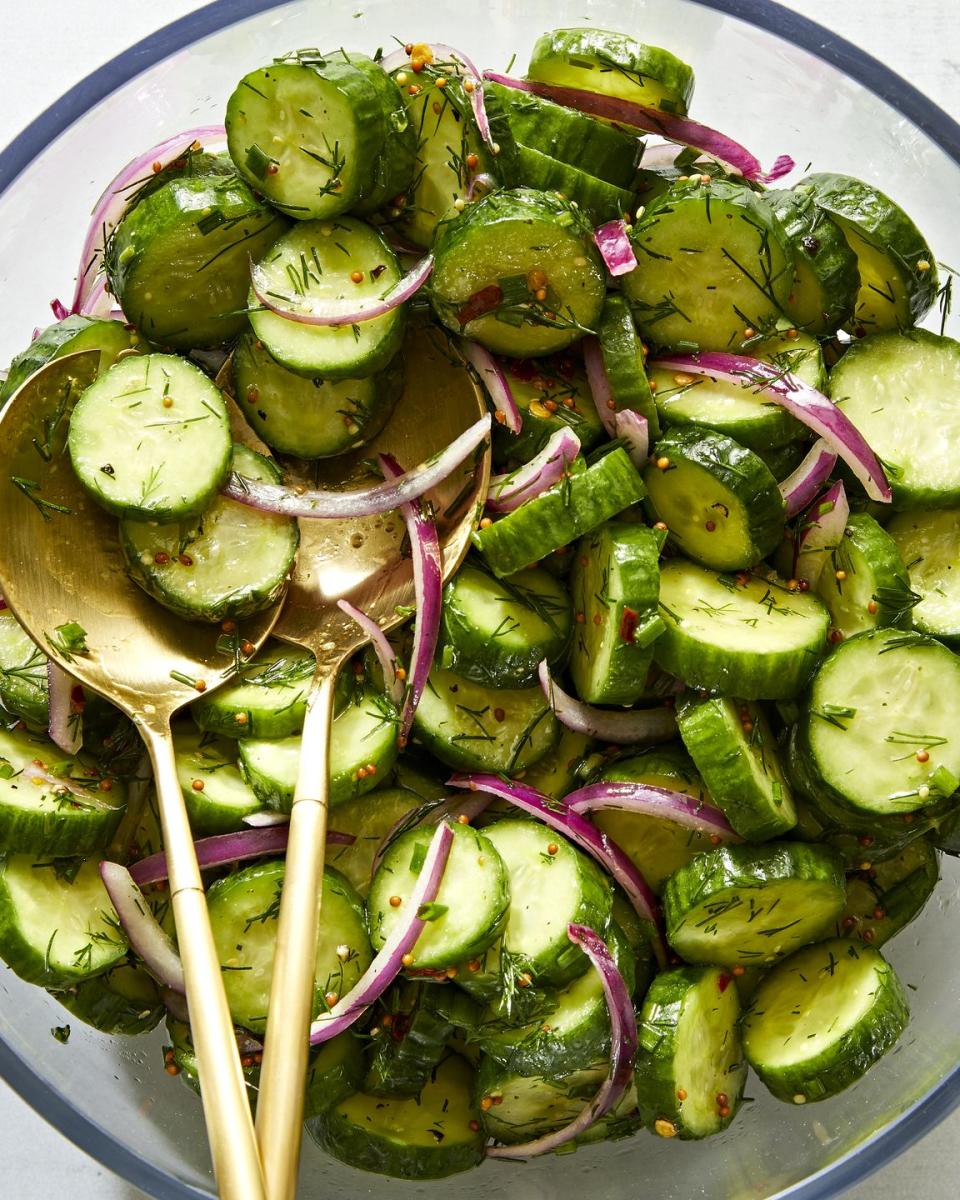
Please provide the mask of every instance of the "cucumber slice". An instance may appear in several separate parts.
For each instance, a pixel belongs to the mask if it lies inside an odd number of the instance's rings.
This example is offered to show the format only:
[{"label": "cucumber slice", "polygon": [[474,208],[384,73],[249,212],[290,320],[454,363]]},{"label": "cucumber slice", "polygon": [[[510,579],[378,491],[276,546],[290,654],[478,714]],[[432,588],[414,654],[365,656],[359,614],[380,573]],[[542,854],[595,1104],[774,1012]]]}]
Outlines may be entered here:
[{"label": "cucumber slice", "polygon": [[479,567],[468,562],[448,583],[444,592],[439,663],[446,669],[490,687],[524,688],[536,684],[538,664],[546,658],[553,668],[562,663],[566,656],[574,619],[568,591],[544,570],[522,571],[507,580],[497,580]]},{"label": "cucumber slice", "polygon": [[[960,519],[960,513],[955,509],[937,512],[905,513],[894,516],[886,531],[898,552],[898,559],[907,571],[906,596],[913,601],[912,620],[916,628],[952,645],[960,645]],[[3,681],[0,677],[0,696],[10,708],[4,696]],[[905,616],[905,623],[909,622],[909,611]]]},{"label": "cucumber slice", "polygon": [[960,385],[960,342],[916,328],[907,334],[878,334],[854,343],[830,373],[830,395],[867,440],[884,465],[897,509],[946,508],[960,504],[960,462],[951,450],[960,436],[960,413],[954,400]]},{"label": "cucumber slice", "polygon": [[830,552],[828,563],[819,576],[816,589],[829,610],[834,628],[847,637],[878,627],[910,628],[912,611],[918,600],[895,540],[867,513],[851,514],[837,547]]},{"label": "cucumber slice", "polygon": [[569,355],[529,360],[499,359],[522,418],[522,429],[517,435],[496,423],[493,427],[494,461],[504,466],[524,465],[544,448],[552,434],[565,427],[572,429],[580,439],[582,453],[586,454],[604,440],[606,436],[590,391],[582,365]]},{"label": "cucumber slice", "polygon": [[0,849],[6,852],[43,855],[48,857],[91,854],[107,846],[118,829],[126,804],[126,789],[122,781],[109,777],[86,759],[67,755],[45,736],[23,730],[0,730]]},{"label": "cucumber slice", "polygon": [[528,79],[557,86],[572,87],[684,115],[694,90],[694,74],[692,68],[668,51],[657,47],[645,45],[623,34],[592,28],[564,28],[542,35],[533,48],[527,74]]},{"label": "cucumber slice", "polygon": [[628,219],[636,205],[636,198],[632,191],[611,184],[588,173],[582,169],[520,142],[517,147],[519,180],[524,186],[543,192],[554,192],[577,206],[591,223],[598,224],[611,220]]},{"label": "cucumber slice", "polygon": [[0,610],[0,704],[6,711],[19,717],[29,725],[41,729],[46,729],[49,718],[47,682],[47,656],[33,641],[6,607]]},{"label": "cucumber slice", "polygon": [[644,340],[672,348],[730,351],[775,325],[788,301],[793,278],[794,260],[791,244],[774,213],[757,194],[739,184],[715,179],[705,184],[695,175],[650,203],[631,231],[631,240],[641,266],[623,277],[623,287]]},{"label": "cucumber slice", "polygon": [[[445,969],[481,954],[499,937],[506,924],[510,906],[509,875],[501,857],[488,838],[468,825],[450,824],[455,836],[435,903],[435,916],[427,922],[414,949],[415,970]],[[380,950],[402,916],[416,882],[434,830],[416,827],[394,840],[385,854],[371,884],[367,907],[371,941]]]},{"label": "cucumber slice", "polygon": [[[595,824],[614,841],[635,864],[653,891],[659,895],[669,877],[680,867],[712,845],[707,835],[684,828],[673,821],[630,812],[599,810],[592,814]],[[663,746],[627,754],[614,760],[604,768],[598,777],[601,781],[646,783],[691,796],[702,803],[713,803],[692,761],[680,746]]]},{"label": "cucumber slice", "polygon": [[[211,885],[206,895],[210,921],[231,1015],[237,1024],[258,1033],[265,1031],[275,952],[280,898],[285,869],[283,861],[268,861],[244,868]],[[365,926],[363,902],[345,878],[331,868],[325,868],[320,901],[321,918],[318,932],[313,1017],[333,1007],[339,998],[347,994],[367,968],[373,956]]]},{"label": "cucumber slice", "polygon": [[10,853],[0,863],[0,957],[22,979],[45,987],[64,988],[106,972],[125,959],[129,948],[100,877],[97,860],[61,860]]},{"label": "cucumber slice", "polygon": [[436,263],[431,281],[431,298],[437,317],[448,328],[499,353],[516,356],[540,356],[561,350],[591,330],[599,315],[605,293],[605,273],[587,221],[571,204],[555,195],[522,188],[493,192],[440,226],[434,250]]},{"label": "cucumber slice", "polygon": [[234,350],[232,365],[237,400],[251,427],[273,450],[309,461],[336,455],[366,444],[381,431],[392,412],[404,386],[402,364],[399,358],[366,379],[331,381],[318,377],[308,379],[278,364],[251,332],[245,333]]},{"label": "cucumber slice", "polygon": [[385,1099],[361,1093],[345,1098],[310,1125],[310,1131],[323,1150],[353,1167],[401,1179],[440,1179],[478,1165],[483,1159],[485,1137],[479,1120],[480,1112],[473,1099],[473,1070],[465,1060],[452,1053],[436,1068],[418,1097]]},{"label": "cucumber slice", "polygon": [[861,870],[848,877],[846,907],[837,924],[837,935],[868,943],[878,948],[887,942],[916,918],[932,895],[939,881],[939,863],[936,851],[927,840],[918,839],[912,842],[895,856],[872,864],[868,870]]},{"label": "cucumber slice", "polygon": [[782,540],[785,517],[784,498],[766,464],[754,453],[723,434],[702,427],[690,426],[666,433],[655,445],[652,462],[643,473],[652,513],[668,526],[670,537],[690,559],[723,572],[750,568],[773,552]]},{"label": "cucumber slice", "polygon": [[433,985],[405,983],[386,996],[382,1011],[374,1019],[376,1023],[371,1032],[373,1053],[363,1090],[371,1094],[390,1097],[418,1096],[446,1052],[446,1045],[453,1027],[443,1015],[437,1000],[440,990]]},{"label": "cucumber slice", "polygon": [[[291,294],[321,303],[336,301],[364,302],[380,298],[398,282],[402,274],[395,255],[377,230],[354,217],[340,217],[334,221],[301,221],[278,240],[260,262],[268,288],[281,294]],[[401,347],[406,311],[404,305],[358,325],[314,326],[291,321],[259,306],[251,290],[250,323],[257,338],[281,365],[310,378],[318,376],[333,381],[364,378],[383,370]],[[362,275],[359,283],[353,280],[354,273]]]},{"label": "cucumber slice", "polygon": [[731,975],[716,967],[681,967],[658,975],[649,989],[640,1014],[639,1030],[640,1044],[635,1076],[640,1110],[647,1127],[660,1136],[699,1139],[721,1132],[733,1121],[742,1098],[747,1072],[739,1034],[740,1000]]},{"label": "cucumber slice", "polygon": [[278,61],[245,75],[229,98],[225,120],[229,153],[239,173],[279,211],[299,220],[333,217],[350,209],[374,188],[377,166],[389,135],[378,89],[362,69],[334,55],[326,59],[317,54],[298,61]]},{"label": "cucumber slice", "polygon": [[960,703],[960,658],[926,635],[881,629],[842,642],[820,668],[811,686],[809,712],[802,728],[814,772],[828,791],[845,806],[860,812],[883,816],[914,811],[926,805],[932,797],[952,795],[960,785],[960,740],[954,734],[953,714]]},{"label": "cucumber slice", "polygon": [[845,906],[845,881],[838,858],[822,847],[783,842],[756,846],[721,846],[696,857],[672,876],[664,890],[664,909],[668,939],[675,952],[691,963],[762,965],[777,961],[830,930]]},{"label": "cucumber slice", "polygon": [[757,704],[716,697],[698,700],[688,698],[677,707],[677,722],[682,739],[705,784],[738,834],[751,841],[761,841],[784,834],[796,825],[797,819],[791,790],[781,766],[775,740],[765,713]]},{"label": "cucumber slice", "polygon": [[484,82],[484,99],[493,95],[505,109],[510,127],[517,141],[528,147],[548,147],[552,157],[621,189],[632,189],[644,145],[636,133],[601,121],[546,99],[492,82]]},{"label": "cucumber slice", "polygon": [[236,336],[246,327],[245,301],[249,287],[249,260],[261,257],[289,224],[274,210],[257,198],[245,182],[233,174],[176,175],[130,207],[108,241],[104,262],[111,291],[127,317],[151,343],[182,350],[221,346]]},{"label": "cucumber slice", "polygon": [[[379,212],[395,197],[405,192],[412,183],[415,169],[418,141],[399,87],[393,78],[384,72],[380,63],[362,54],[340,50],[324,57],[335,59],[339,58],[361,70],[373,84],[378,95],[385,131],[382,147],[375,169],[372,186],[352,208],[360,216]],[[301,61],[311,52],[298,51],[295,56]]]},{"label": "cucumber slice", "polygon": [[571,652],[570,671],[581,700],[604,704],[634,704],[644,696],[655,640],[663,630],[663,622],[658,613],[660,536],[644,525],[608,523],[590,533],[577,544],[571,587],[578,622]]},{"label": "cucumber slice", "polygon": [[543,758],[555,745],[559,737],[560,727],[540,686],[522,689],[493,689],[436,666],[431,672],[414,719],[414,731],[417,738],[436,758],[455,769],[467,771],[495,771],[514,774]]},{"label": "cucumber slice", "polygon": [[763,979],[744,1018],[743,1047],[750,1065],[776,1098],[797,1104],[818,1101],[837,1094],[861,1078],[898,1040],[910,1017],[906,996],[896,973],[877,950],[838,939],[807,947],[779,965]]},{"label": "cucumber slice", "polygon": [[816,336],[830,336],[853,319],[857,307],[860,279],[857,257],[848,244],[841,228],[826,211],[817,205],[812,190],[798,189],[768,191],[766,198],[778,216],[792,244],[795,256],[795,272],[792,289],[785,311],[797,326]]},{"label": "cucumber slice", "polygon": [[829,617],[821,602],[814,595],[789,591],[782,582],[756,575],[726,576],[678,559],[665,563],[661,570],[660,609],[666,628],[655,645],[655,659],[664,670],[684,680],[691,687],[715,690],[749,699],[788,699],[798,694],[810,678],[826,648]]},{"label": "cucumber slice", "polygon": [[[261,511],[223,497],[217,497],[197,520],[161,527],[151,521],[123,520],[120,525],[121,545],[131,577],[162,605],[186,619],[214,622],[249,616],[273,605],[284,591],[299,547],[299,529],[296,519]],[[245,478],[279,483],[283,475],[273,462],[238,443],[233,450],[232,468]]]},{"label": "cucumber slice", "polygon": [[[331,807],[370,791],[389,774],[397,758],[396,711],[385,696],[365,688],[334,720],[331,741],[329,799]],[[238,744],[240,770],[261,802],[276,810],[289,812],[293,801],[299,764],[301,737],[297,736],[280,739],[241,739]]]},{"label": "cucumber slice", "polygon": [[75,1018],[104,1033],[112,1035],[135,1036],[149,1032],[158,1025],[165,1011],[154,982],[143,968],[127,964],[121,964],[102,975],[79,982],[52,994]]},{"label": "cucumber slice", "polygon": [[497,577],[510,576],[589,532],[643,498],[645,491],[643,481],[623,449],[618,446],[588,467],[581,458],[574,460],[565,478],[512,512],[473,534],[473,542]]},{"label": "cucumber slice", "polygon": [[610,388],[612,398],[618,409],[633,409],[647,419],[651,437],[657,437],[660,432],[658,411],[644,365],[646,351],[637,334],[629,306],[623,297],[614,293],[609,295],[605,301],[598,325],[598,337],[604,369]]},{"label": "cucumber slice", "polygon": [[935,257],[914,222],[896,203],[872,185],[846,175],[821,173],[807,176],[793,191],[809,196],[839,226],[856,258],[860,281],[855,313],[850,325],[860,333],[908,328],[920,321],[934,303],[939,284]]},{"label": "cucumber slice", "polygon": [[159,522],[179,521],[201,513],[214,499],[230,470],[231,446],[228,412],[220,392],[198,367],[173,355],[152,354],[129,357],[118,362],[83,392],[71,415],[68,443],[72,465],[82,485],[103,507],[121,517]]},{"label": "cucumber slice", "polygon": [[557,1078],[536,1075],[526,1076],[511,1071],[486,1055],[480,1061],[476,1084],[486,1134],[505,1144],[516,1144],[535,1139],[572,1121],[597,1093],[609,1070],[609,1061],[599,1061]]},{"label": "cucumber slice", "polygon": [[557,744],[550,753],[523,772],[523,780],[527,785],[556,800],[560,800],[579,785],[580,773],[593,742],[586,736],[563,727]]},{"label": "cucumber slice", "polygon": [[341,872],[365,899],[369,890],[377,852],[387,834],[396,828],[402,819],[422,811],[424,802],[420,796],[404,787],[381,787],[369,793],[340,804],[335,815],[335,824],[338,831],[353,835],[356,839],[350,846],[328,844],[326,861]]},{"label": "cucumber slice", "polygon": [[243,817],[261,809],[261,802],[241,774],[236,764],[236,743],[213,734],[203,733],[185,727],[176,730],[175,751],[178,778],[194,834],[203,835],[239,831],[245,828]]},{"label": "cucumber slice", "polygon": [[101,350],[99,374],[103,374],[115,361],[122,351],[139,347],[142,343],[139,334],[120,321],[98,319],[77,314],[69,316],[45,328],[33,340],[28,347],[15,356],[0,387],[0,409],[31,375],[51,361],[62,356],[90,349]]}]

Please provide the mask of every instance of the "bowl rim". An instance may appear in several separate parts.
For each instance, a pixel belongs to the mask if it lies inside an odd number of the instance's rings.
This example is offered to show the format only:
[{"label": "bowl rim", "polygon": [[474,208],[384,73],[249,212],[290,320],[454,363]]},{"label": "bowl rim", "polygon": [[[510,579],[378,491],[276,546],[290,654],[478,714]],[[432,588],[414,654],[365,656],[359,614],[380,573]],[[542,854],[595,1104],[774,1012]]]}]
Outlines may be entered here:
[{"label": "bowl rim", "polygon": [[[214,0],[141,39],[85,77],[37,116],[0,153],[0,196],[51,143],[93,107],[145,69],[225,27],[291,2],[287,0]],[[960,166],[960,124],[921,91],[870,54],[807,17],[771,0],[692,0],[699,5],[744,21],[795,45],[851,77],[914,124]],[[27,1062],[0,1037],[0,1077],[28,1104],[73,1143],[117,1175],[159,1200],[216,1200],[212,1193],[176,1180],[117,1141],[111,1133],[34,1075]],[[900,1155],[960,1105],[960,1064],[901,1116],[821,1170],[775,1195],[771,1200],[831,1200]]]}]

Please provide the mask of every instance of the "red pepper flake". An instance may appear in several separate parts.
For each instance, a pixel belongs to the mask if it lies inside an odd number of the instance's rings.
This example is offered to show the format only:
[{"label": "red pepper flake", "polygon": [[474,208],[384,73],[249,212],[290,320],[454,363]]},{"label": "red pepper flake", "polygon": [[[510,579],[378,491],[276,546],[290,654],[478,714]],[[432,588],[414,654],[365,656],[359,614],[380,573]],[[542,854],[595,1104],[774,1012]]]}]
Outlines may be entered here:
[{"label": "red pepper flake", "polygon": [[724,972],[718,979],[718,987],[721,994],[725,991],[732,981],[733,976]]},{"label": "red pepper flake", "polygon": [[474,320],[490,312],[498,306],[503,300],[503,292],[499,285],[493,284],[480,290],[469,297],[466,302],[457,313],[457,320],[462,328]]},{"label": "red pepper flake", "polygon": [[635,644],[635,638],[639,615],[637,611],[625,606],[621,619],[620,628],[620,636],[621,640],[629,644]]}]

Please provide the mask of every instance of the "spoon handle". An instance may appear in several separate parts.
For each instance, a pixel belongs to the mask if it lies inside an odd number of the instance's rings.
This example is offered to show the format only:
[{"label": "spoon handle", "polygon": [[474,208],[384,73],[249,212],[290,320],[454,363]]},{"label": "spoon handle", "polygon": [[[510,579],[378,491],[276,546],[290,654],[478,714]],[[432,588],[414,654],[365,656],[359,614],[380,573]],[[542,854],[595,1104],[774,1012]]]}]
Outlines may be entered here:
[{"label": "spoon handle", "polygon": [[272,983],[258,1097],[256,1128],[261,1151],[268,1200],[293,1200],[296,1191],[309,1046],[309,1027],[313,1014],[316,954],[327,823],[329,780],[329,757],[335,681],[338,663],[319,663],[308,699],[294,800],[292,805]]},{"label": "spoon handle", "polygon": [[208,1137],[221,1200],[264,1200],[263,1176],[233,1028],[224,988],[192,835],[177,774],[171,731],[168,724],[163,728],[140,727],[153,765],[169,872],[169,883],[180,953],[183,964],[192,1035],[197,1056]]}]

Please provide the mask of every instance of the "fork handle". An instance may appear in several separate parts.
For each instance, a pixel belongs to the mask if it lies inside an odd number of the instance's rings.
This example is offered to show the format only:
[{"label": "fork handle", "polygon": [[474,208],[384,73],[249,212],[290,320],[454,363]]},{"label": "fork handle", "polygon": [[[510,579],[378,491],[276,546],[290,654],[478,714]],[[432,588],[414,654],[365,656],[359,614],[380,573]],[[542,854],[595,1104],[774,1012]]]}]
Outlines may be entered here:
[{"label": "fork handle", "polygon": [[192,835],[177,774],[172,737],[168,725],[162,728],[141,727],[154,771],[169,872],[169,884],[186,986],[192,1035],[197,1056],[203,1105],[211,1154],[221,1200],[265,1200],[262,1171],[230,1012],[228,1007]]},{"label": "fork handle", "polygon": [[293,1200],[296,1192],[309,1047],[308,1037],[315,996],[315,969],[326,839],[329,784],[329,757],[335,681],[339,663],[320,663],[308,697],[297,780],[291,816],[257,1109],[256,1131],[262,1158],[268,1200]]}]

